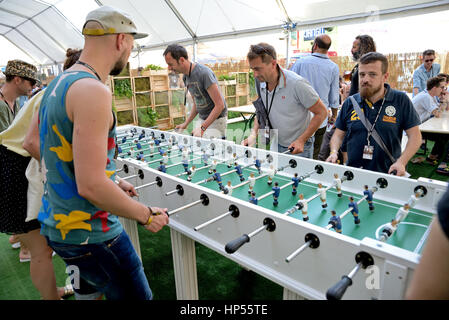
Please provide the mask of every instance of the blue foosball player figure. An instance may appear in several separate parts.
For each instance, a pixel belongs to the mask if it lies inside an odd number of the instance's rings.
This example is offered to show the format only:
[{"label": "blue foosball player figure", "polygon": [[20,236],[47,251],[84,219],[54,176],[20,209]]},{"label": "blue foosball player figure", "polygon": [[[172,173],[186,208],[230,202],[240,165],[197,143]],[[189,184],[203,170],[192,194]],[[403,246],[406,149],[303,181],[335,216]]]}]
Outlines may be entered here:
[{"label": "blue foosball player figure", "polygon": [[249,202],[256,205],[258,204],[258,198],[257,200],[255,192],[252,192],[251,195],[250,199],[249,197]]},{"label": "blue foosball player figure", "polygon": [[122,152],[123,152],[121,147],[119,145],[117,148],[118,154],[122,154]]},{"label": "blue foosball player figure", "polygon": [[292,195],[296,195],[297,194],[297,190],[300,180],[297,173],[294,173],[294,177],[292,177],[292,181],[294,182],[292,186]]},{"label": "blue foosball player figure", "polygon": [[235,165],[236,173],[238,174],[241,182],[245,181],[245,178],[244,178],[241,166],[236,162],[234,163]]},{"label": "blue foosball player figure", "polygon": [[125,143],[127,139],[126,140],[126,136],[123,136],[121,141],[123,142],[121,143]]},{"label": "blue foosball player figure", "polygon": [[354,218],[354,223],[356,224],[360,224],[360,220],[358,216],[359,212],[358,210],[358,206],[356,202],[354,202],[354,198],[351,196],[349,197],[350,203],[348,205],[349,208],[352,208],[352,214]]},{"label": "blue foosball player figure", "polygon": [[220,173],[218,172],[214,169],[213,172],[214,172],[212,176],[217,183],[218,183],[220,190],[224,191],[223,190],[223,188],[224,188],[222,183],[222,179]]},{"label": "blue foosball player figure", "polygon": [[364,189],[363,193],[366,197],[367,195],[366,201],[368,202],[369,206],[369,210],[372,211],[374,210],[373,199],[373,194],[372,190],[369,189],[368,185],[365,185],[364,187],[365,191]]},{"label": "blue foosball player figure", "polygon": [[280,189],[279,184],[278,182],[274,182],[274,187],[272,189],[273,193],[274,191],[273,196],[273,206],[277,206],[278,204],[278,198],[280,194]]},{"label": "blue foosball player figure", "polygon": [[341,219],[340,217],[336,215],[336,211],[334,210],[332,210],[331,213],[332,217],[331,217],[329,222],[327,223],[333,226],[332,227],[337,233],[341,233],[342,232],[342,228]]},{"label": "blue foosball player figure", "polygon": [[141,159],[142,161],[142,154],[138,153],[136,157],[136,159],[140,161]]},{"label": "blue foosball player figure", "polygon": [[141,140],[145,138],[145,133],[141,133],[139,136],[138,140]]},{"label": "blue foosball player figure", "polygon": [[164,161],[160,161],[160,167],[159,165],[158,170],[164,173],[166,173],[166,168],[163,162]]},{"label": "blue foosball player figure", "polygon": [[161,156],[163,156],[165,152],[162,148],[163,147],[158,147],[158,151]]},{"label": "blue foosball player figure", "polygon": [[255,163],[254,164],[256,168],[258,170],[259,176],[261,173],[261,161],[259,159],[258,160],[256,156],[254,156]]},{"label": "blue foosball player figure", "polygon": [[142,149],[142,144],[141,146],[140,142],[137,142],[136,146],[138,150]]},{"label": "blue foosball player figure", "polygon": [[184,170],[189,176],[191,173],[188,167],[189,163],[190,162],[186,159],[183,159],[182,162],[183,168],[184,166]]}]

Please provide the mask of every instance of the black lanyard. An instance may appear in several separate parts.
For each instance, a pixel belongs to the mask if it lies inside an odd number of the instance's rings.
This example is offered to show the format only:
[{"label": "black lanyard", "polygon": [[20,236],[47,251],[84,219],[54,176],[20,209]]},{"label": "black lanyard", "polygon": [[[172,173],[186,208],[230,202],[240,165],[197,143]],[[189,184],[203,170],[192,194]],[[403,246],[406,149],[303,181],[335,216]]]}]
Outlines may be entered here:
[{"label": "black lanyard", "polygon": [[[10,110],[11,110],[11,108],[8,103],[2,92],[0,90],[0,95],[1,95],[4,101]],[[15,102],[12,109],[13,118],[15,118],[15,105],[16,107]]]},{"label": "black lanyard", "polygon": [[385,100],[385,94],[381,105],[374,122],[371,127],[371,128],[368,132],[367,141],[367,145],[370,145],[369,139],[372,134],[373,131],[382,110]]},{"label": "black lanyard", "polygon": [[268,84],[266,81],[266,105],[267,113],[267,117],[269,117],[274,99],[277,86],[277,83],[273,91],[271,102],[269,106],[268,105]]},{"label": "black lanyard", "polygon": [[[185,93],[184,102],[184,106],[186,106],[186,102],[187,94],[189,86],[189,84],[187,84]],[[192,67],[192,62],[190,62],[189,74],[188,77],[190,78]]]},{"label": "black lanyard", "polygon": [[80,64],[84,66],[89,69],[95,74],[99,81],[101,81],[101,78],[100,77],[93,67],[92,67],[88,64],[82,61],[78,60],[76,63],[76,64]]}]

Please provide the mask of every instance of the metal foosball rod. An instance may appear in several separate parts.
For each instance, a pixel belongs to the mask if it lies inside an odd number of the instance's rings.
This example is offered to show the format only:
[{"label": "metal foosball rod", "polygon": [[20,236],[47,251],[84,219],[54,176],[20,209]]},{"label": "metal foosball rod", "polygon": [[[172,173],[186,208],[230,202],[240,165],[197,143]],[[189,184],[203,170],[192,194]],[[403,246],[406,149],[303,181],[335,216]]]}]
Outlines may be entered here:
[{"label": "metal foosball rod", "polygon": [[239,215],[239,209],[234,205],[230,205],[229,209],[230,210],[202,224],[195,227],[194,228],[195,231],[198,231],[209,225],[222,219],[230,215],[235,218],[237,218]]},{"label": "metal foosball rod", "polygon": [[[208,165],[201,167],[197,168],[197,171],[205,169],[212,167],[212,164],[209,165]],[[177,177],[188,174],[187,172],[183,172],[181,173],[180,173],[174,176],[176,176]],[[226,161],[227,160],[219,160],[221,161],[217,161],[217,165],[222,163]],[[212,161],[214,160],[216,159],[212,159]]]},{"label": "metal foosball rod", "polygon": [[374,260],[371,255],[363,251],[356,254],[355,259],[357,264],[351,271],[348,275],[344,275],[340,281],[336,283],[333,287],[329,288],[326,293],[326,298],[329,300],[340,300],[349,286],[351,286],[353,282],[352,279],[361,268],[365,269],[369,266],[374,265]]},{"label": "metal foosball rod", "polygon": [[236,251],[242,246],[246,243],[250,241],[250,239],[264,230],[266,230],[270,232],[272,232],[276,229],[276,225],[274,221],[270,218],[265,218],[263,222],[263,225],[254,231],[249,234],[245,234],[238,238],[227,243],[225,247],[225,251],[230,254],[234,253]]},{"label": "metal foosball rod", "polygon": [[135,187],[135,190],[137,190],[145,188],[150,186],[157,185],[160,187],[162,186],[162,181],[160,177],[156,177],[155,181],[145,184]]},{"label": "metal foosball rod", "polygon": [[[271,191],[257,198],[258,201],[262,200],[267,197],[273,194],[274,192],[275,191]],[[290,182],[289,182],[281,186],[280,189],[281,190],[293,184],[294,182],[292,181]]]},{"label": "metal foosball rod", "polygon": [[[151,161],[147,162],[147,165],[154,164],[152,163],[160,162],[160,159],[158,159]],[[180,157],[180,155],[175,155],[168,157],[169,161],[171,159]],[[159,152],[155,153],[158,154],[159,154]]]},{"label": "metal foosball rod", "polygon": [[177,193],[182,196],[184,194],[184,190],[182,186],[178,184],[175,189],[166,193],[165,192],[165,196],[169,196],[173,194]]},{"label": "metal foosball rod", "polygon": [[315,235],[311,233],[307,233],[305,237],[305,243],[286,258],[285,260],[288,264],[290,262],[301,253],[306,249],[309,248],[315,249],[319,247],[320,243],[320,242],[319,238]]},{"label": "metal foosball rod", "polygon": [[178,208],[167,212],[167,215],[170,216],[184,210],[199,204],[201,203],[205,206],[207,206],[209,203],[209,199],[206,194],[201,194],[200,199],[191,203]]},{"label": "metal foosball rod", "polygon": [[[177,163],[176,163],[166,166],[167,169],[173,167],[183,164],[183,162],[179,162]],[[191,162],[202,158],[200,157],[194,157],[196,158],[189,159],[188,162]]]},{"label": "metal foosball rod", "polygon": [[[250,183],[250,181],[248,180],[245,181],[232,187],[232,189],[236,189]],[[263,173],[265,174],[262,174],[254,178],[256,179],[253,180],[257,181],[257,180],[267,176],[269,175],[267,173]]]},{"label": "metal foosball rod", "polygon": [[139,169],[137,174],[132,175],[125,177],[119,179],[123,180],[126,180],[138,177],[141,179],[145,178],[144,177],[144,174],[142,170],[140,169]]}]

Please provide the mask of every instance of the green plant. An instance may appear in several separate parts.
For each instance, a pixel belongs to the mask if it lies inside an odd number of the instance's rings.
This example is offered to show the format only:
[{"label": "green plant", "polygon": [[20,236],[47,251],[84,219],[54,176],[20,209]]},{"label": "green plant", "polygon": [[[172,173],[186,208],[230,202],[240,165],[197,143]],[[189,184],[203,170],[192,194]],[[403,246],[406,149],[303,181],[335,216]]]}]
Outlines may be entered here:
[{"label": "green plant", "polygon": [[222,75],[220,76],[219,77],[219,81],[230,80],[234,80],[236,79],[235,75]]},{"label": "green plant", "polygon": [[152,108],[148,107],[146,108],[137,108],[138,116],[138,122],[139,126],[146,127],[151,127],[156,125],[156,121],[158,117],[157,113]]},{"label": "green plant", "polygon": [[136,92],[143,91],[149,91],[150,89],[150,78],[148,77],[143,77],[141,78],[136,78],[134,79],[135,83],[135,90]]},{"label": "green plant", "polygon": [[256,97],[257,95],[257,91],[255,87],[255,79],[253,71],[250,71],[249,74],[249,81],[250,93],[250,97]]},{"label": "green plant", "polygon": [[152,70],[163,70],[163,68],[157,65],[152,64],[148,64],[144,69],[145,71]]},{"label": "green plant", "polygon": [[145,106],[150,106],[151,104],[151,95],[148,93],[136,93],[136,106],[140,107]]},{"label": "green plant", "polygon": [[114,82],[114,95],[118,98],[124,97],[131,98],[133,93],[132,91],[130,79],[115,79]]}]

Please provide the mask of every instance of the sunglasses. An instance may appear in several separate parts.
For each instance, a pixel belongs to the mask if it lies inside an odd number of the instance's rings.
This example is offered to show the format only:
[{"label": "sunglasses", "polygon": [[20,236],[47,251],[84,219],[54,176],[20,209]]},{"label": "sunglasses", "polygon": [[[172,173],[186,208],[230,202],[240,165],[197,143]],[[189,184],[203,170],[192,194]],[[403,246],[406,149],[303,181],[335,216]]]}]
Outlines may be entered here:
[{"label": "sunglasses", "polygon": [[20,77],[23,79],[29,81],[32,86],[36,85],[37,81],[33,79],[25,77]]},{"label": "sunglasses", "polygon": [[259,45],[251,45],[250,48],[251,52],[258,54],[258,55],[262,54],[266,54],[270,56],[274,59],[275,59],[274,55],[270,52],[264,47]]},{"label": "sunglasses", "polygon": [[428,62],[432,62],[435,60],[433,59],[427,59],[429,60],[423,60],[427,63]]}]

